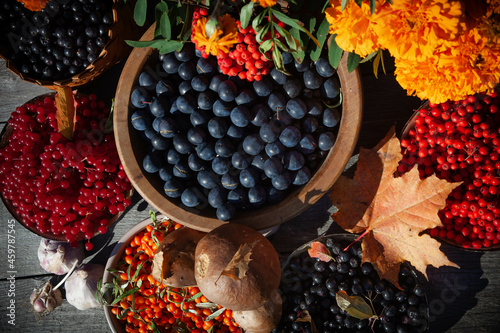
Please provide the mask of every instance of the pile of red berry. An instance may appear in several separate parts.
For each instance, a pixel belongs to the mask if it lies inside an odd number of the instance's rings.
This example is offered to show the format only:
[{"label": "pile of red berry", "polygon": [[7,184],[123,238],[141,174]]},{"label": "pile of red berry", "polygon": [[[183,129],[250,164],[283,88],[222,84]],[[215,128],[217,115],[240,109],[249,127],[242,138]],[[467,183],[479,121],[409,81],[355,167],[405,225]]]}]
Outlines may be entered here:
[{"label": "pile of red berry", "polygon": [[[63,235],[67,241],[74,244],[83,239],[90,239],[97,233],[105,233],[112,217],[122,211],[131,204],[129,196],[132,187],[120,162],[112,133],[106,133],[105,124],[110,111],[103,101],[98,101],[95,93],[85,97],[77,98],[75,131],[71,141],[59,133],[54,98],[48,97],[16,108],[9,121],[12,131],[5,145],[0,148],[0,193],[11,202],[27,227],[36,229],[47,237]],[[86,244],[87,251],[93,248],[89,240]]]},{"label": "pile of red berry", "polygon": [[488,94],[475,94],[460,101],[437,104],[429,104],[418,112],[414,119],[415,125],[401,141],[404,156],[398,168],[399,173],[407,172],[414,164],[418,165],[421,179],[435,173],[437,177],[453,182],[464,182],[448,196],[445,208],[438,213],[444,226],[431,230],[431,235],[457,243],[465,248],[473,247],[475,249],[497,247],[500,241],[500,111],[499,113],[500,97],[498,90]]}]

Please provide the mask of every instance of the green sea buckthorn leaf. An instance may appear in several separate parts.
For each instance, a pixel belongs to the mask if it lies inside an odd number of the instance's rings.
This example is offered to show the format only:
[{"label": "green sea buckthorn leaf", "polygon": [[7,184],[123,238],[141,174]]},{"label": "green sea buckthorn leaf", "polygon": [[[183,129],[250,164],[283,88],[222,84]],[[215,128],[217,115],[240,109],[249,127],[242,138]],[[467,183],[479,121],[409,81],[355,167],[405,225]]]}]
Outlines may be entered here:
[{"label": "green sea buckthorn leaf", "polygon": [[135,21],[137,25],[142,26],[145,24],[147,12],[147,0],[138,0],[135,5],[134,10],[133,16]]}]

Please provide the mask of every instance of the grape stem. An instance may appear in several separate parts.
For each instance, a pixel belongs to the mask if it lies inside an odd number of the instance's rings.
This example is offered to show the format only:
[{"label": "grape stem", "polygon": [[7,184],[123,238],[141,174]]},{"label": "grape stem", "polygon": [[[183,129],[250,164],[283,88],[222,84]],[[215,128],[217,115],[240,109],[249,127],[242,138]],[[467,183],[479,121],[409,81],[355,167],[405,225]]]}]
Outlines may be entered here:
[{"label": "grape stem", "polygon": [[351,245],[352,245],[363,238],[364,236],[368,234],[369,230],[367,230],[369,229],[365,230],[362,234],[346,247],[342,250],[345,251],[347,251]]}]

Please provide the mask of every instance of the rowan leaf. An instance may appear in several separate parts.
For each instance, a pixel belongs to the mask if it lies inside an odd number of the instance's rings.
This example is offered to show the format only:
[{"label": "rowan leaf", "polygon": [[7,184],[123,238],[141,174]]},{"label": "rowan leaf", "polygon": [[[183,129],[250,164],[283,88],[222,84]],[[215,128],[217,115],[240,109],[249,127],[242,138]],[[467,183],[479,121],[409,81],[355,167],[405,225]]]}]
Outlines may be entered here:
[{"label": "rowan leaf", "polygon": [[341,227],[350,232],[364,234],[362,241],[362,261],[372,263],[381,277],[399,287],[398,280],[399,267],[402,262],[408,261],[427,278],[426,268],[429,264],[435,267],[448,266],[458,267],[439,250],[440,243],[422,232],[442,225],[437,212],[445,207],[446,200],[451,191],[462,183],[450,183],[433,175],[421,181],[417,167],[397,178],[393,176],[402,157],[400,143],[395,135],[394,126],[386,137],[374,148],[369,150],[361,148],[356,171],[353,180],[342,175],[329,192],[332,202],[339,210],[332,217]]},{"label": "rowan leaf", "polygon": [[253,248],[256,242],[251,243],[247,243],[240,245],[240,247],[224,270],[221,272],[221,276],[223,275],[231,277],[234,281],[244,278],[249,268],[249,263],[252,259],[251,258]]},{"label": "rowan leaf", "polygon": [[71,88],[66,86],[61,86],[56,89],[55,101],[56,109],[56,118],[58,126],[58,131],[64,136],[70,140],[72,140],[75,125],[76,113],[76,106],[77,104],[75,100],[74,94]]},{"label": "rowan leaf", "polygon": [[311,325],[311,332],[314,333],[319,333],[319,332],[310,314],[307,310],[305,310],[300,313],[299,318],[296,319],[296,322],[309,322]]},{"label": "rowan leaf", "polygon": [[310,248],[309,246],[308,252],[309,256],[313,258],[317,258],[322,261],[327,262],[334,260],[334,259],[331,255],[330,251],[328,249],[323,243],[316,241],[312,242]]},{"label": "rowan leaf", "polygon": [[377,318],[373,311],[372,307],[368,304],[362,296],[352,296],[348,295],[346,291],[341,290],[336,293],[336,301],[338,306],[343,310],[348,312],[351,316],[361,320],[366,319],[373,318]]}]

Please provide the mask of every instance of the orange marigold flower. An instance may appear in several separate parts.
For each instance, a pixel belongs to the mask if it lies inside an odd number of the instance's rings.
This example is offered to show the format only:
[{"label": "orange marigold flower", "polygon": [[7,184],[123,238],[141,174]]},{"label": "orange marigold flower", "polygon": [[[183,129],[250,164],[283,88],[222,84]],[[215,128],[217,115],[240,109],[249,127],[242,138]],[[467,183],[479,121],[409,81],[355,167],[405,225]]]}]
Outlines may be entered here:
[{"label": "orange marigold flower", "polygon": [[494,43],[480,29],[472,29],[468,33],[464,33],[450,48],[425,61],[411,61],[404,59],[395,59],[395,72],[396,78],[400,85],[407,90],[409,95],[415,95],[423,99],[428,99],[434,103],[440,103],[450,100],[460,100],[471,94],[492,90],[500,81],[500,44]]},{"label": "orange marigold flower", "polygon": [[[346,51],[353,52],[363,57],[377,50],[381,47],[378,37],[375,33],[373,27],[377,24],[370,12],[370,7],[368,3],[363,2],[360,8],[356,3],[350,2],[342,12],[341,7],[341,0],[330,0],[330,7],[326,9],[325,14],[330,26],[329,34],[337,34],[335,41],[339,47]],[[377,10],[384,5],[385,0],[377,0],[376,5]]]},{"label": "orange marigold flower", "polygon": [[265,8],[266,7],[271,7],[277,4],[277,0],[252,0],[253,2],[257,3],[261,6]]},{"label": "orange marigold flower", "polygon": [[16,0],[19,2],[23,4],[26,9],[33,11],[41,11],[46,5],[49,1],[50,0]]},{"label": "orange marigold flower", "polygon": [[236,20],[226,13],[224,16],[218,18],[218,25],[216,31],[208,38],[205,27],[209,18],[202,17],[198,20],[196,25],[193,29],[192,35],[192,39],[199,48],[205,47],[205,53],[217,56],[220,50],[227,53],[233,45],[237,43],[238,29],[237,30]]},{"label": "orange marigold flower", "polygon": [[399,0],[393,2],[393,5],[381,6],[374,15],[373,19],[378,23],[373,28],[378,37],[381,44],[396,58],[403,58],[409,60],[424,60],[442,48],[446,48],[464,29],[466,25],[462,22],[463,12],[461,2],[457,0]]}]

